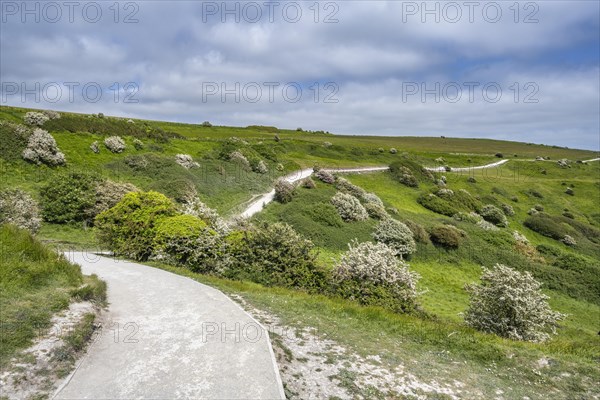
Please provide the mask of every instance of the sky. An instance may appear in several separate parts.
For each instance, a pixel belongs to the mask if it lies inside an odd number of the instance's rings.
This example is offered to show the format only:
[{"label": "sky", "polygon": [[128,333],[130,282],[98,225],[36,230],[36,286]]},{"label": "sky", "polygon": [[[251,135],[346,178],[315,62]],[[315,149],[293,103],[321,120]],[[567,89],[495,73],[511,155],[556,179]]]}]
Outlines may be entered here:
[{"label": "sky", "polygon": [[262,125],[360,135],[482,137],[600,150],[600,1],[456,1],[243,1],[212,2],[190,1],[0,1],[0,104],[150,119],[235,126]]}]

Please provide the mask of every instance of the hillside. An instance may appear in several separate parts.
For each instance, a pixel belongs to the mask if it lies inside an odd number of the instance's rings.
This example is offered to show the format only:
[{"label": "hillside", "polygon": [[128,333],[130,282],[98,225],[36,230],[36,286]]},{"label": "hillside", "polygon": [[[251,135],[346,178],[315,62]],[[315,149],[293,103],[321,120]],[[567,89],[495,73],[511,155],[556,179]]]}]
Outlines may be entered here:
[{"label": "hillside", "polygon": [[[389,171],[358,174],[341,174],[329,184],[313,175],[314,187],[302,180],[288,201],[273,202],[250,220],[258,227],[284,222],[313,244],[318,277],[329,275],[351,241],[370,242],[380,221],[388,217],[407,224],[416,241],[416,250],[405,257],[411,269],[419,274],[420,308],[416,313],[396,313],[376,305],[364,306],[331,293],[328,288],[275,283],[261,275],[217,275],[199,267],[186,269],[154,262],[155,266],[195,278],[241,298],[249,309],[297,332],[314,328],[316,341],[325,337],[346,349],[344,354],[321,348],[323,359],[337,368],[325,381],[352,396],[367,398],[388,398],[401,395],[383,376],[388,373],[406,378],[397,368],[406,368],[424,384],[413,387],[411,394],[434,393],[442,398],[475,393],[472,397],[541,398],[592,398],[599,395],[593,385],[598,372],[600,316],[600,162],[582,162],[598,157],[596,152],[532,144],[479,139],[351,136],[254,126],[245,128],[184,124],[65,113],[40,125],[52,135],[67,164],[54,167],[26,162],[21,156],[31,136],[31,127],[20,133],[16,127],[30,110],[2,106],[0,110],[0,155],[3,178],[0,189],[21,188],[40,202],[44,219],[39,235],[46,242],[94,249],[104,245],[97,242],[92,209],[100,203],[94,188],[109,181],[163,194],[180,207],[190,193],[231,220],[251,199],[272,189],[275,180],[302,168],[391,166]],[[545,343],[520,342],[476,331],[464,325],[463,316],[470,302],[464,285],[479,281],[482,266],[489,268],[498,263],[529,273],[540,282],[552,308],[568,315],[559,326],[557,335]],[[275,335],[289,396],[305,394],[292,381],[309,382],[325,372],[302,368],[303,358],[316,363],[321,359],[295,353],[297,345]],[[353,222],[341,218],[331,200],[339,193],[353,193],[366,207],[369,192],[382,201],[381,208],[370,207],[368,215]],[[433,233],[441,227],[457,232],[456,243],[449,246]],[[493,163],[503,158],[510,161],[496,168],[452,172],[451,168],[467,168]],[[110,136],[120,136],[126,146],[116,153],[103,144]],[[248,236],[258,245],[278,233],[266,230]],[[79,207],[72,210],[59,207],[53,193],[74,198],[67,204]],[[225,238],[238,252],[243,240],[233,234]],[[449,169],[445,172],[432,172],[422,167]],[[192,156],[188,158],[175,159],[180,154]],[[366,371],[356,367],[364,362]],[[90,147],[97,141],[97,152]]]}]

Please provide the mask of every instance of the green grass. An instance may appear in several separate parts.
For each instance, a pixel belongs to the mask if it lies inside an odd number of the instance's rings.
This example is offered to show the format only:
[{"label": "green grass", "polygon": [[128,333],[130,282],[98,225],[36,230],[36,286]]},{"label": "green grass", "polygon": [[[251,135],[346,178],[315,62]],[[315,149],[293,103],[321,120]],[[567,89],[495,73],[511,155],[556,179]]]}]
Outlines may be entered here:
[{"label": "green grass", "polygon": [[5,366],[18,351],[26,347],[49,326],[53,314],[68,307],[74,294],[81,295],[76,290],[84,284],[94,288],[92,295],[86,296],[91,299],[103,298],[106,288],[96,277],[84,277],[81,273],[80,268],[46,247],[28,233],[10,226],[2,225],[0,229],[0,245],[2,256],[0,267],[0,329],[1,333],[0,366]]}]

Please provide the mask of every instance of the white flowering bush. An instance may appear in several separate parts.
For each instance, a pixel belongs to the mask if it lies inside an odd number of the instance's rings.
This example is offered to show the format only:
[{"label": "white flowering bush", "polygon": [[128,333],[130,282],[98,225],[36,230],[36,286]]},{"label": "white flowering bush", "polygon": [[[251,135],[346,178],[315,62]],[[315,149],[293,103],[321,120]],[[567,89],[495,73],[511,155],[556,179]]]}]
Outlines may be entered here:
[{"label": "white flowering bush", "polygon": [[93,153],[98,154],[100,151],[100,149],[98,141],[94,141],[90,146],[90,150],[91,149]]},{"label": "white flowering bush", "polygon": [[566,245],[571,246],[575,246],[577,243],[575,239],[571,236],[570,235],[566,235],[560,240]]},{"label": "white flowering bush", "polygon": [[526,238],[527,237],[518,231],[514,230],[512,234],[513,238],[516,242],[527,243],[529,243],[529,240]]},{"label": "white flowering bush", "polygon": [[194,216],[203,220],[213,229],[220,234],[224,235],[230,232],[229,224],[219,215],[217,211],[211,208],[200,200],[197,195],[191,195],[182,202],[180,206],[180,211],[184,214]]},{"label": "white flowering bush", "polygon": [[502,204],[501,206],[502,210],[506,216],[511,216],[515,215],[515,213],[514,208],[510,205],[506,204]]},{"label": "white flowering bush", "polygon": [[397,149],[395,148],[390,148],[390,153],[393,154],[397,154]]},{"label": "white flowering bush", "polygon": [[557,165],[561,167],[562,168],[569,168],[570,166],[570,161],[567,159],[561,159],[557,161]]},{"label": "white flowering bush", "polygon": [[362,195],[361,199],[366,203],[372,203],[378,205],[382,207],[384,206],[383,202],[376,194],[372,193],[366,193]]},{"label": "white flowering bush", "polygon": [[541,283],[535,280],[529,272],[522,273],[502,264],[496,264],[493,269],[484,269],[480,284],[467,285],[466,289],[470,295],[470,302],[469,307],[464,316],[467,325],[484,332],[493,333],[509,339],[537,342],[542,342],[548,339],[551,334],[556,334],[556,327],[559,320],[563,319],[566,315],[553,311],[550,307],[547,300],[549,298],[540,291]]},{"label": "white flowering bush", "polygon": [[419,293],[417,289],[417,283],[420,277],[417,273],[410,271],[407,264],[396,257],[396,251],[382,243],[373,243],[369,242],[359,243],[355,240],[349,245],[349,249],[334,267],[332,277],[336,293],[345,298],[357,301],[362,304],[369,305],[378,305],[392,310],[396,312],[409,312],[417,308],[417,300]]},{"label": "white flowering bush", "polygon": [[335,181],[335,177],[333,174],[328,171],[323,169],[320,169],[316,171],[315,176],[320,180],[325,183],[329,184],[333,184]]},{"label": "white flowering bush", "polygon": [[300,182],[301,187],[308,189],[312,189],[316,188],[316,185],[314,181],[311,177],[307,177]]},{"label": "white flowering bush", "polygon": [[246,170],[250,170],[250,163],[248,159],[238,150],[232,152],[229,156],[229,160],[232,162],[236,163]]},{"label": "white flowering bush", "polygon": [[191,156],[187,154],[177,154],[175,157],[175,162],[179,165],[187,169],[197,168],[201,165],[199,163],[195,162]]},{"label": "white flowering bush", "polygon": [[366,195],[366,191],[358,186],[353,184],[346,179],[342,177],[338,177],[336,180],[336,188],[342,192],[350,194],[355,197],[361,198]]},{"label": "white flowering bush", "polygon": [[128,183],[119,183],[108,180],[97,183],[95,190],[95,203],[86,213],[93,218],[94,218],[101,213],[113,207],[122,200],[127,193],[140,191],[135,185]]},{"label": "white flowering bush", "polygon": [[254,168],[254,171],[261,174],[265,174],[268,172],[268,168],[266,164],[263,160],[260,160],[256,165]]},{"label": "white flowering bush", "polygon": [[468,222],[474,224],[476,224],[483,220],[481,216],[478,214],[474,212],[464,213],[466,212],[459,212],[453,215],[453,219],[460,221]]},{"label": "white flowering bush", "polygon": [[120,153],[124,151],[126,147],[126,145],[124,141],[121,137],[117,136],[113,136],[109,137],[104,140],[104,144],[108,150],[109,150],[114,153]]},{"label": "white flowering bush", "polygon": [[401,257],[412,254],[417,250],[416,244],[411,230],[403,223],[391,218],[386,218],[378,224],[373,234],[373,238],[378,242],[386,244],[392,249]]},{"label": "white flowering bush", "polygon": [[42,112],[51,120],[59,119],[61,118],[61,114],[59,112],[52,110],[46,110]]},{"label": "white flowering bush", "polygon": [[64,154],[60,151],[54,138],[47,131],[37,128],[29,138],[27,148],[23,151],[22,156],[25,160],[39,165],[44,164],[51,166],[65,165],[66,161]]},{"label": "white flowering bush", "polygon": [[375,219],[382,220],[388,218],[389,216],[385,208],[382,206],[376,203],[370,203],[368,202],[364,204],[364,207],[370,217]]},{"label": "white flowering bush", "polygon": [[275,182],[274,191],[275,189],[275,197],[274,195],[275,200],[281,203],[286,203],[291,201],[295,193],[295,186],[291,183],[285,179],[281,178]]},{"label": "white flowering bush", "polygon": [[43,113],[35,112],[27,112],[24,117],[24,122],[29,125],[34,126],[41,126],[50,119],[48,116]]},{"label": "white flowering bush", "polygon": [[496,231],[500,230],[500,228],[494,224],[485,220],[482,219],[476,223],[477,226],[482,229],[488,231]]},{"label": "white flowering bush", "polygon": [[508,221],[505,214],[497,207],[491,204],[486,204],[488,205],[483,206],[479,214],[487,221],[496,225],[500,227],[504,227],[508,226]]},{"label": "white flowering bush", "polygon": [[331,142],[325,141],[323,144],[324,147],[329,148],[333,146],[333,144]]},{"label": "white flowering bush", "polygon": [[363,221],[368,219],[368,214],[365,208],[356,197],[346,193],[338,192],[331,198],[331,202],[342,219],[347,222],[358,221]]},{"label": "white flowering bush", "polygon": [[132,124],[136,123],[131,119],[129,119],[128,118],[127,123]]},{"label": "white flowering bush", "polygon": [[[443,198],[449,198],[453,196],[454,196],[454,192],[452,189],[444,188],[440,188],[436,193],[437,196]],[[444,182],[442,181],[440,180],[440,182]],[[443,183],[444,185],[446,184],[444,183]]]},{"label": "white flowering bush", "polygon": [[41,222],[38,203],[27,193],[19,189],[8,189],[0,192],[0,224],[12,224],[22,229],[35,233],[39,230]]}]

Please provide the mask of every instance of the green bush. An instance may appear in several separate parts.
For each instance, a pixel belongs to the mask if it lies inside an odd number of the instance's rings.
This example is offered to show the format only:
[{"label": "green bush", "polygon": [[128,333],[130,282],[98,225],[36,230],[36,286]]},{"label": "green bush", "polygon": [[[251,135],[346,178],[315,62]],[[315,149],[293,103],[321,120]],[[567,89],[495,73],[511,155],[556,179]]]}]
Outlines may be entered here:
[{"label": "green bush", "polygon": [[530,229],[544,236],[552,238],[556,240],[560,240],[564,238],[569,232],[563,225],[556,221],[550,216],[543,213],[538,213],[540,214],[531,215],[524,221],[524,225]]},{"label": "green bush", "polygon": [[480,215],[487,221],[501,227],[507,227],[508,223],[506,216],[501,209],[491,204],[486,204],[480,211]]},{"label": "green bush", "polygon": [[23,152],[27,147],[29,137],[31,133],[30,129],[23,125],[13,124],[6,121],[0,121],[0,136],[3,140],[0,140],[0,157],[6,161],[13,162],[20,160]]},{"label": "green bush", "polygon": [[317,203],[308,209],[308,213],[312,220],[321,224],[333,227],[340,227],[344,226],[344,222],[333,205],[325,203]]},{"label": "green bush", "polygon": [[455,207],[446,200],[439,197],[432,193],[428,193],[420,196],[417,200],[419,204],[428,209],[439,214],[445,215],[450,217],[458,213],[459,209]]},{"label": "green bush", "polygon": [[405,220],[404,223],[411,231],[415,240],[418,242],[427,244],[431,243],[429,234],[425,228],[421,225],[411,220]]},{"label": "green bush", "polygon": [[457,228],[451,225],[440,225],[433,227],[430,231],[430,237],[432,242],[436,245],[447,248],[451,249],[455,249],[459,247],[462,242],[464,238],[464,233]]},{"label": "green bush", "polygon": [[95,175],[83,172],[71,172],[64,174],[58,174],[40,189],[42,212],[43,217],[47,222],[58,223],[79,222],[90,219],[90,211],[94,206],[96,202],[96,187],[100,179]]},{"label": "green bush", "polygon": [[231,263],[224,271],[225,276],[232,279],[248,280],[268,286],[280,286],[317,292],[321,291],[327,286],[327,276],[317,263],[316,256],[312,242],[302,237],[290,225],[279,223],[263,225],[243,232],[237,232],[228,236],[227,240]]},{"label": "green bush", "polygon": [[393,178],[399,182],[411,187],[417,187],[420,182],[431,182],[435,179],[432,174],[418,163],[407,158],[403,158],[390,164],[390,172]]},{"label": "green bush", "polygon": [[411,230],[406,225],[401,222],[391,218],[386,218],[378,224],[372,237],[377,241],[385,244],[396,252],[399,256],[406,256],[416,252],[416,244]]},{"label": "green bush", "polygon": [[162,194],[155,192],[131,192],[126,195],[116,206],[98,215],[95,220],[98,239],[112,251],[120,255],[128,256],[137,260],[147,260],[153,253],[156,228],[161,219],[175,215],[176,209],[172,201]]}]

